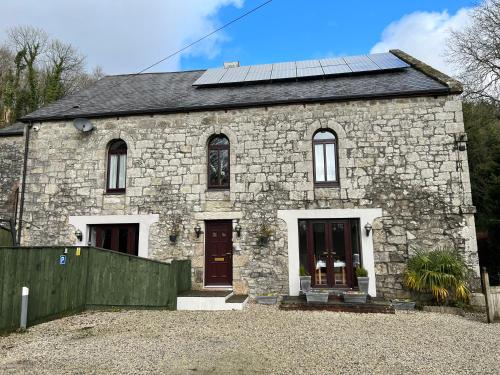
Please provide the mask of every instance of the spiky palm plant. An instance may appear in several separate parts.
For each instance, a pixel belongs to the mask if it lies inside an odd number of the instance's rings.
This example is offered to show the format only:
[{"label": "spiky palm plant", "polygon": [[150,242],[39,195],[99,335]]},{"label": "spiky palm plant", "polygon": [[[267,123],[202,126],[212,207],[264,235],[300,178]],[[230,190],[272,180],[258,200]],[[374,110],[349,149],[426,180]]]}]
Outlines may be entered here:
[{"label": "spiky palm plant", "polygon": [[469,279],[470,271],[463,259],[456,251],[445,248],[441,248],[429,252],[419,251],[414,256],[409,259],[406,272],[404,276],[404,283],[410,289],[418,292],[431,293],[439,305],[453,300],[468,301],[470,292],[467,286],[467,280]]}]

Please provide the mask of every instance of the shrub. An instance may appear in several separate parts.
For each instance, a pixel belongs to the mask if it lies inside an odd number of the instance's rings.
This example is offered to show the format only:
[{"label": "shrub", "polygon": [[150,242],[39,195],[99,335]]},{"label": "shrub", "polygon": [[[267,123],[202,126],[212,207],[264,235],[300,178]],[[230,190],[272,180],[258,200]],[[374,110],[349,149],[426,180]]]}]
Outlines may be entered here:
[{"label": "shrub", "polygon": [[410,289],[422,293],[431,293],[438,304],[445,304],[454,300],[459,301],[468,302],[470,293],[467,284],[469,278],[470,271],[460,254],[453,250],[443,248],[427,252],[420,251],[410,258],[408,262],[407,270],[404,276],[404,283]]},{"label": "shrub", "polygon": [[364,267],[360,266],[357,266],[355,272],[357,277],[366,277],[368,276],[368,272]]}]

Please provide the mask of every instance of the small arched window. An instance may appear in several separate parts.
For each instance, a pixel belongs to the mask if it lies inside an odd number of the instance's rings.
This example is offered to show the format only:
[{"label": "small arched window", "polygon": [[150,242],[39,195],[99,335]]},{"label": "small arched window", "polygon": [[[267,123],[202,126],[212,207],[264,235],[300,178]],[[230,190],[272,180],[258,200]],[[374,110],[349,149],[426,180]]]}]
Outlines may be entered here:
[{"label": "small arched window", "polygon": [[230,175],[230,163],[229,154],[230,146],[228,138],[223,135],[215,135],[210,138],[208,144],[208,188],[217,189],[229,189]]},{"label": "small arched window", "polygon": [[313,135],[313,152],[314,174],[314,183],[317,185],[333,185],[338,184],[338,160],[337,139],[334,133],[329,130],[320,130]]},{"label": "small arched window", "polygon": [[124,193],[126,188],[126,175],[127,153],[127,144],[122,140],[118,139],[110,142],[108,149],[107,183],[107,192],[112,193]]}]

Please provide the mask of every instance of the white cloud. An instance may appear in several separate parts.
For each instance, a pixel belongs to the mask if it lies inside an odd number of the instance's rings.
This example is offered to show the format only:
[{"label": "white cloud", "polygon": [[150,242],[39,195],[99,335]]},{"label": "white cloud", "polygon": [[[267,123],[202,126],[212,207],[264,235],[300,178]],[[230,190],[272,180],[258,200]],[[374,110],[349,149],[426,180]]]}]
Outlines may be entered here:
[{"label": "white cloud", "polygon": [[[241,7],[244,0],[83,0],[76,1],[60,0],[43,1],[36,0],[17,0],[3,2],[0,14],[0,39],[5,38],[5,30],[10,27],[20,25],[33,25],[46,30],[51,36],[72,44],[87,57],[87,66],[101,65],[107,74],[135,72],[157,61],[220,26],[217,16],[218,11],[225,6]],[[190,54],[214,57],[220,50],[220,46],[228,37],[223,33],[218,33],[183,54],[185,56]],[[155,67],[152,71],[180,70],[180,56],[178,55]]]},{"label": "white cloud", "polygon": [[417,12],[406,15],[400,19],[388,25],[384,30],[380,41],[371,49],[371,53],[386,52],[390,49],[396,48],[404,51],[430,65],[437,69],[449,74],[453,74],[453,69],[446,61],[445,57],[446,45],[450,35],[450,30],[461,30],[469,23],[471,9],[467,8],[461,8],[455,15],[451,15],[446,11],[440,12]]}]

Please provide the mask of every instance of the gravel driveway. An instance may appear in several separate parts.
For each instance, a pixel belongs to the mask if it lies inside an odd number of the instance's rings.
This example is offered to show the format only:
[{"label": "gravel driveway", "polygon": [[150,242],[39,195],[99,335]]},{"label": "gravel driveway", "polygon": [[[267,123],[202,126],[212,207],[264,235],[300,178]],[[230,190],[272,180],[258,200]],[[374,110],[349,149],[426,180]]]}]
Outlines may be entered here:
[{"label": "gravel driveway", "polygon": [[89,312],[32,327],[27,333],[0,337],[0,374],[23,373],[51,374],[74,373],[122,374],[141,373],[187,374],[338,374],[396,374],[467,373],[500,374],[500,324],[488,325],[476,319],[429,313],[399,313],[395,315],[281,311],[274,307],[251,305],[243,312],[130,311],[108,312]]}]

